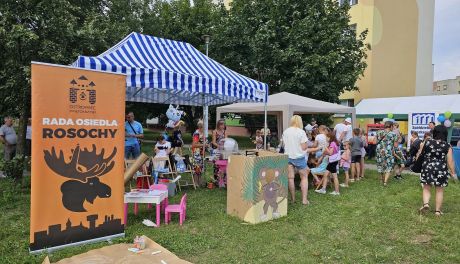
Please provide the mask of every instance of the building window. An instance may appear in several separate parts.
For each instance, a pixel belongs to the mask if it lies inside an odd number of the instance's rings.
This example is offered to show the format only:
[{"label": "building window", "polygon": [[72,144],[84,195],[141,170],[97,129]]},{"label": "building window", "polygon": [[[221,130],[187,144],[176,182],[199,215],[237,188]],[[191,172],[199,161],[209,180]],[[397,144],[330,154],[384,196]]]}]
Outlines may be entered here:
[{"label": "building window", "polygon": [[354,99],[343,99],[345,100],[340,100],[340,104],[344,106],[353,107],[354,107]]},{"label": "building window", "polygon": [[443,90],[446,91],[447,89],[447,85],[443,85]]},{"label": "building window", "polygon": [[358,0],[339,0],[340,5],[342,5],[346,3],[348,3],[350,6],[358,4]]},{"label": "building window", "polygon": [[440,89],[440,86],[437,86],[437,90],[439,93]]}]

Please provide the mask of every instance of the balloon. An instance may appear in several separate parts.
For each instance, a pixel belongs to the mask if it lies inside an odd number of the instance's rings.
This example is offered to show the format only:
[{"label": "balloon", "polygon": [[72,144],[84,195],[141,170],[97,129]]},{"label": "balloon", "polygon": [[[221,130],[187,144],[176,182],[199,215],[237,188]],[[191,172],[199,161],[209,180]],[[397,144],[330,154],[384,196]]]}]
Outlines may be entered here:
[{"label": "balloon", "polygon": [[360,121],[361,123],[364,122],[364,119],[361,118]]},{"label": "balloon", "polygon": [[444,115],[439,115],[437,119],[440,123],[442,123],[446,120]]},{"label": "balloon", "polygon": [[448,119],[450,119],[451,115],[452,117],[452,112],[448,111],[447,110],[444,114],[444,116]]},{"label": "balloon", "polygon": [[394,117],[394,114],[390,113],[389,114],[388,112],[387,117],[391,119]]},{"label": "balloon", "polygon": [[444,121],[444,126],[448,128],[451,127],[452,123],[451,121],[447,119],[447,120]]}]

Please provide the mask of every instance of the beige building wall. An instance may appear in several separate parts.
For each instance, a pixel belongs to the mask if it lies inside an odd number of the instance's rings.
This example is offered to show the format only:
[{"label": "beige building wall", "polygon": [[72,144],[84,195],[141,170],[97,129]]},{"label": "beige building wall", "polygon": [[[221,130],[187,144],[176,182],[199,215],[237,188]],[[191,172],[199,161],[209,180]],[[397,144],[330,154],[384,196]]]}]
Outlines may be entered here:
[{"label": "beige building wall", "polygon": [[434,0],[359,0],[357,4],[350,8],[351,24],[357,24],[357,33],[369,28],[368,42],[372,45],[367,58],[368,67],[357,84],[359,91],[343,93],[339,99],[346,100],[352,100],[355,105],[365,98],[397,97],[404,96],[427,95],[432,92],[432,53],[434,14]]},{"label": "beige building wall", "polygon": [[460,76],[458,76],[454,79],[441,80],[439,81],[433,82],[433,89],[431,94],[434,95],[441,95],[456,94],[460,94]]}]

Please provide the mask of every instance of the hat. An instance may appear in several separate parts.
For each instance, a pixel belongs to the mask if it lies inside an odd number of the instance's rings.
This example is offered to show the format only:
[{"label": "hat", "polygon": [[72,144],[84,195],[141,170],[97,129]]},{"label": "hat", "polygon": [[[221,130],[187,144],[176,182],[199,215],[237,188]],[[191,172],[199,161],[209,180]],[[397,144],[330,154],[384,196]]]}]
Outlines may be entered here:
[{"label": "hat", "polygon": [[351,118],[348,117],[347,119],[346,117],[344,121],[350,124],[352,123],[352,122]]},{"label": "hat", "polygon": [[311,132],[313,130],[313,126],[309,124],[308,123],[305,127],[305,130],[309,132]]}]

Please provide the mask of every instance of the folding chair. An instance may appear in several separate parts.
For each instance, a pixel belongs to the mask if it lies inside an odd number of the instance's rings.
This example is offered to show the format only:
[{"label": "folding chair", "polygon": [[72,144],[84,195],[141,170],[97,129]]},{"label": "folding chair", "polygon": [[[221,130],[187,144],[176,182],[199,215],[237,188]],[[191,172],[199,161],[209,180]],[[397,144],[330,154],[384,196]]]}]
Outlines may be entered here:
[{"label": "folding chair", "polygon": [[[139,189],[147,189],[149,188],[151,184],[150,179],[151,175],[148,174],[148,172],[146,164],[145,163],[142,167],[142,175],[137,175],[134,177],[132,178],[136,178],[136,188]],[[125,170],[131,166],[135,161],[136,160],[126,160],[125,158]],[[132,191],[132,181],[130,181],[130,188]],[[146,187],[148,188],[143,188]]]},{"label": "folding chair", "polygon": [[[178,182],[179,191],[180,189],[181,191],[181,187],[192,186],[196,189],[196,185],[194,177],[193,178],[194,172],[191,163],[190,156],[188,155],[183,156],[185,157],[179,157],[184,161],[185,165],[185,168],[187,168],[183,171],[178,171],[176,167],[176,173],[181,175],[181,177]],[[188,179],[183,175],[190,175],[190,179]]]},{"label": "folding chair", "polygon": [[[172,180],[174,179],[176,174],[178,174],[174,171],[173,171],[171,162],[169,158],[170,157],[153,157],[152,160],[153,165],[152,170],[152,172],[156,170],[158,170],[158,178],[159,177],[163,177],[168,178]],[[166,169],[164,170],[159,170],[157,169],[159,168]]]}]

